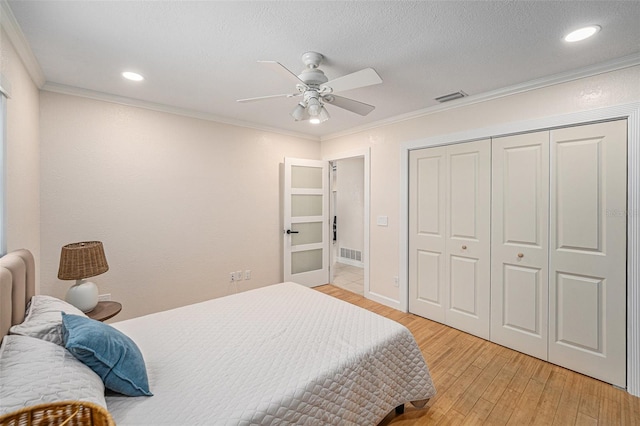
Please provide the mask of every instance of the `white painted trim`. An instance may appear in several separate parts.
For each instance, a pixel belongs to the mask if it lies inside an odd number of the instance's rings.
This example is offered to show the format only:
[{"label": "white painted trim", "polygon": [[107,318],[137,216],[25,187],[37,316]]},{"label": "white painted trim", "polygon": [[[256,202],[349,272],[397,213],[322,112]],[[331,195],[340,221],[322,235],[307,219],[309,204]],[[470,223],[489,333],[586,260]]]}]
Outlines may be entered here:
[{"label": "white painted trim", "polygon": [[628,234],[627,249],[627,391],[633,395],[640,396],[640,103],[628,114],[628,168],[627,227]]},{"label": "white painted trim", "polygon": [[398,310],[402,310],[399,302],[389,297],[372,292],[369,292],[366,298],[376,302]]},{"label": "white painted trim", "polygon": [[337,256],[336,261],[338,263],[365,269],[364,268],[364,262],[359,261]]},{"label": "white painted trim", "polygon": [[640,396],[640,101],[628,104],[620,105],[562,115],[504,124],[446,135],[406,142],[401,145],[401,171],[400,242],[399,309],[408,312],[408,195],[409,189],[408,184],[409,166],[408,159],[410,150],[434,146],[465,142],[474,140],[578,124],[622,118],[626,118],[628,126],[628,196],[627,249],[627,391],[634,396]]},{"label": "white painted trim", "polygon": [[11,85],[8,79],[0,72],[0,94],[5,96],[7,98],[11,98]]},{"label": "white painted trim", "polygon": [[31,78],[39,89],[45,84],[45,76],[23,32],[6,0],[0,0],[0,25],[5,31],[13,46],[21,59]]},{"label": "white painted trim", "polygon": [[6,227],[7,217],[6,196],[7,192],[6,188],[7,166],[6,154],[7,150],[7,97],[0,94],[0,256],[4,256],[7,252],[7,231]]},{"label": "white painted trim", "polygon": [[272,127],[257,124],[235,119],[226,118],[203,112],[140,100],[130,98],[61,84],[46,82],[41,89],[45,91],[81,97],[101,101],[140,108],[193,118],[246,128],[254,130],[263,131],[315,141],[319,141],[318,137],[302,133],[288,131]]},{"label": "white painted trim", "polygon": [[[363,294],[365,298],[375,300],[370,291],[370,147],[364,147],[328,156],[324,156],[322,160],[329,161],[334,161],[351,158],[363,157],[364,159],[364,239],[362,258],[363,258],[364,280],[364,285]],[[379,302],[392,307],[388,302]],[[389,299],[393,303],[397,304],[397,302]]]},{"label": "white painted trim", "polygon": [[504,97],[519,93],[525,92],[605,73],[640,65],[640,54],[634,54],[587,67],[556,74],[487,92],[469,96],[458,100],[441,104],[359,126],[340,132],[321,136],[321,142],[369,130],[376,128],[426,116],[448,110]]}]

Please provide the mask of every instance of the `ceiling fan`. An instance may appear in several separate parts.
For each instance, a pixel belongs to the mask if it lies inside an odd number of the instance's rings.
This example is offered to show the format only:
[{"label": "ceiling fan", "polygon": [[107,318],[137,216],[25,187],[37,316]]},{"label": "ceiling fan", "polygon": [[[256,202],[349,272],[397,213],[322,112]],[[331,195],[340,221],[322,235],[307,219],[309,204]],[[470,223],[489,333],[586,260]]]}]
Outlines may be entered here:
[{"label": "ceiling fan", "polygon": [[308,120],[315,124],[323,122],[330,118],[329,114],[325,108],[325,104],[333,105],[360,115],[365,116],[374,110],[374,106],[334,94],[334,93],[382,83],[382,80],[373,68],[367,68],[330,80],[326,76],[323,71],[318,68],[323,59],[323,55],[316,52],[307,52],[302,55],[302,61],[306,67],[298,76],[278,62],[274,61],[257,61],[280,73],[296,85],[297,93],[292,93],[257,97],[237,100],[237,102],[250,102],[281,97],[291,98],[296,97],[303,97],[291,114],[296,121]]}]

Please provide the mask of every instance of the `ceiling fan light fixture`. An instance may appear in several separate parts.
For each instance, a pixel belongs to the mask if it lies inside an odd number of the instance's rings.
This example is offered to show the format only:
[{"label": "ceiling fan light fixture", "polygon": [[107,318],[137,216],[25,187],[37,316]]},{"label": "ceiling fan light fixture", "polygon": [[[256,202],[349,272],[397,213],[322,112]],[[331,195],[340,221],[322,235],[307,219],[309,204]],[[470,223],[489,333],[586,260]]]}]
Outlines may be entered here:
[{"label": "ceiling fan light fixture", "polygon": [[319,118],[321,123],[328,120],[330,117],[329,113],[328,112],[324,106],[322,106],[319,114],[318,117]]},{"label": "ceiling fan light fixture", "polygon": [[307,105],[307,109],[310,116],[315,117],[319,115],[321,111],[322,107],[322,105],[317,98],[312,97],[308,99]]},{"label": "ceiling fan light fixture", "polygon": [[295,121],[300,121],[304,119],[305,113],[305,105],[302,103],[298,103],[294,109],[291,114]]},{"label": "ceiling fan light fixture", "polygon": [[308,121],[312,124],[318,124],[322,123],[326,121],[330,118],[330,116],[328,112],[324,106],[320,106],[320,111],[317,116],[312,116]]}]

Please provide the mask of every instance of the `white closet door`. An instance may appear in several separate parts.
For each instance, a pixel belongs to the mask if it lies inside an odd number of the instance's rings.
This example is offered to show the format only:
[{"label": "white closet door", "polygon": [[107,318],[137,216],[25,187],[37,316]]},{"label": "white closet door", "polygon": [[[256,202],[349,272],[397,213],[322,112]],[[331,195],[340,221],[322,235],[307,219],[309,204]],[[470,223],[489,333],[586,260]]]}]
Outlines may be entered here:
[{"label": "white closet door", "polygon": [[626,249],[626,121],[616,121],[551,131],[550,306],[550,326],[549,361],[558,364],[621,387],[625,387]]},{"label": "white closet door", "polygon": [[445,169],[446,161],[446,147],[438,147],[410,151],[409,219],[409,312],[440,322],[445,323],[445,298],[447,294],[445,289],[446,265],[445,207],[446,177]]},{"label": "white closet door", "polygon": [[549,131],[532,133],[492,139],[492,236],[491,331],[491,340],[500,344],[542,359],[547,359],[548,337],[548,226],[549,172]]},{"label": "white closet door", "polygon": [[490,184],[491,174],[491,140],[478,141],[448,146],[446,161],[447,178],[446,233],[446,265],[447,289],[445,318],[448,325],[489,340],[490,322],[490,228],[491,194]]}]

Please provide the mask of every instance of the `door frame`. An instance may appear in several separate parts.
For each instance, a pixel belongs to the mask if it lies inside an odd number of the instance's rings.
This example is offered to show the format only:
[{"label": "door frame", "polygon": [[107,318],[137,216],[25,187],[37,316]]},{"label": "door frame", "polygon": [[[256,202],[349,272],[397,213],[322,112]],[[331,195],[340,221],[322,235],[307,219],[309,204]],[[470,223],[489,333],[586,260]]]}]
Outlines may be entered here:
[{"label": "door frame", "polygon": [[[364,161],[364,214],[364,222],[363,226],[364,232],[363,252],[364,274],[364,289],[363,294],[365,298],[375,300],[377,296],[370,291],[369,271],[370,225],[370,147],[365,147],[329,155],[323,156],[323,161],[329,162],[353,158],[357,158],[362,157]],[[330,264],[329,276],[332,277],[333,275],[332,265]],[[328,200],[331,204],[333,201],[331,195]]]},{"label": "door frame", "polygon": [[407,312],[408,306],[408,247],[409,229],[408,225],[409,171],[409,151],[422,148],[466,142],[491,137],[496,137],[581,124],[618,119],[627,119],[627,270],[627,391],[634,396],[640,396],[640,165],[640,102],[631,103],[560,115],[500,124],[488,127],[405,142],[401,146],[400,207],[399,300],[400,310]]}]

